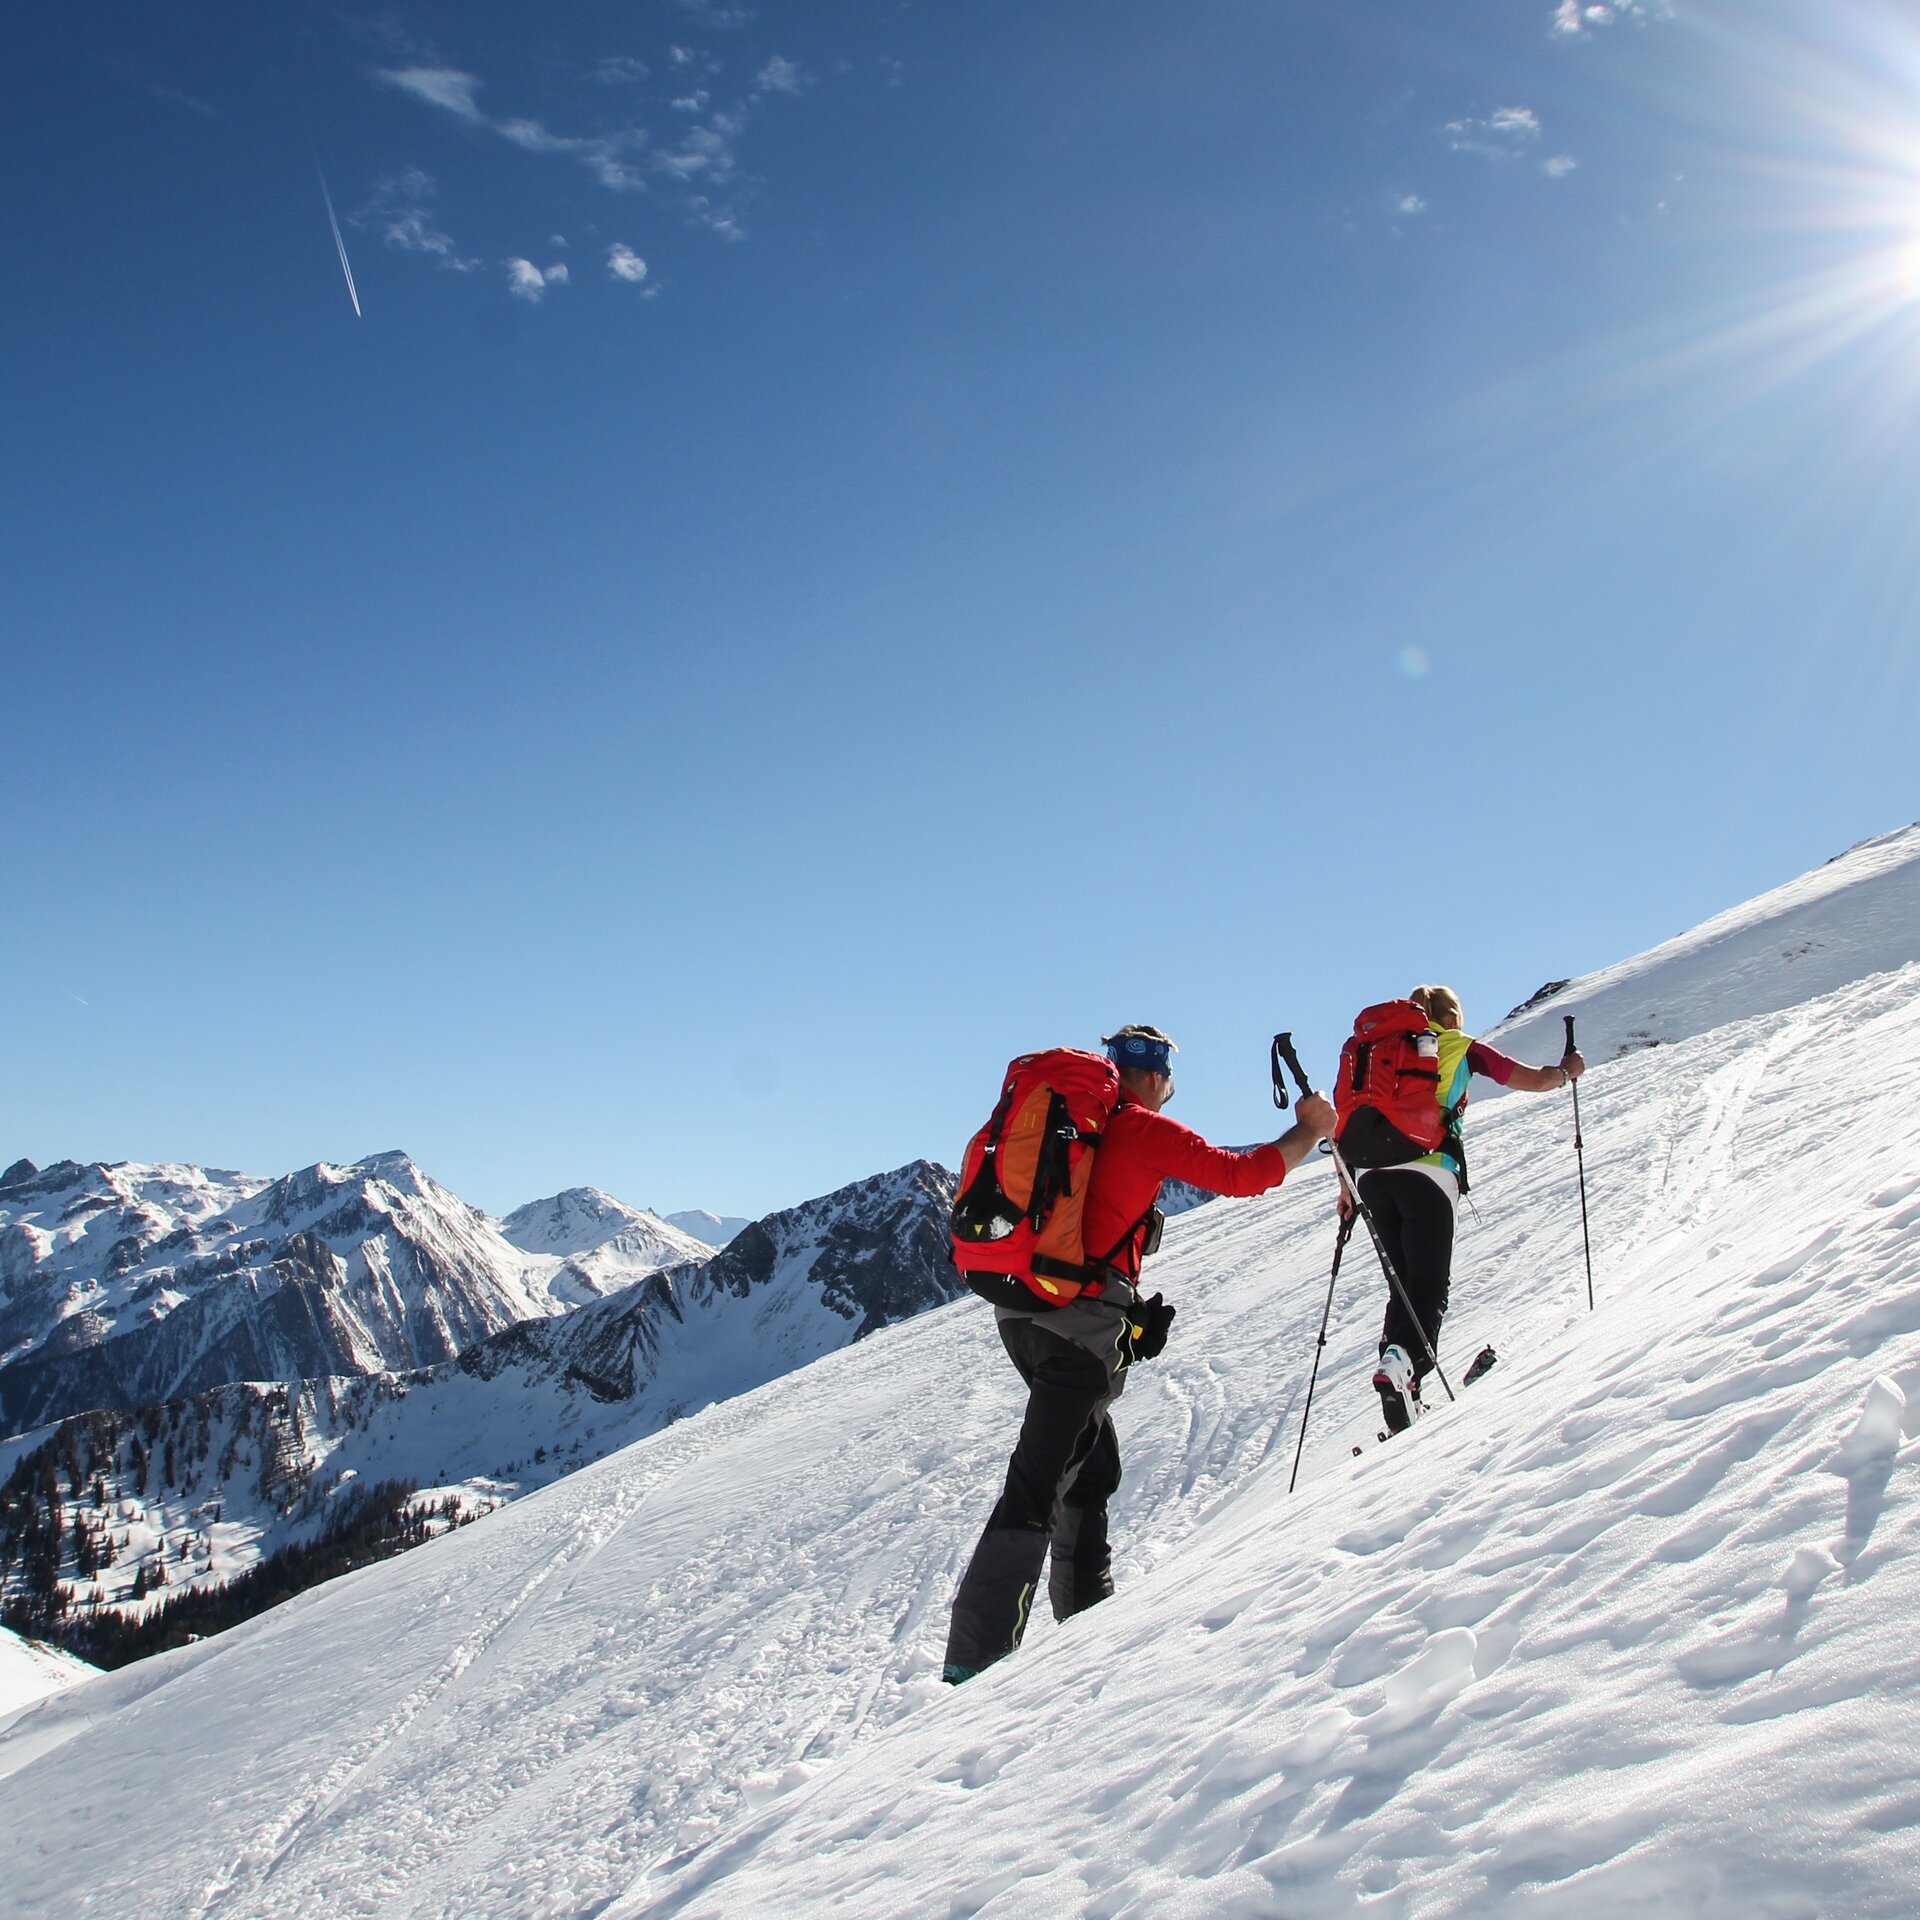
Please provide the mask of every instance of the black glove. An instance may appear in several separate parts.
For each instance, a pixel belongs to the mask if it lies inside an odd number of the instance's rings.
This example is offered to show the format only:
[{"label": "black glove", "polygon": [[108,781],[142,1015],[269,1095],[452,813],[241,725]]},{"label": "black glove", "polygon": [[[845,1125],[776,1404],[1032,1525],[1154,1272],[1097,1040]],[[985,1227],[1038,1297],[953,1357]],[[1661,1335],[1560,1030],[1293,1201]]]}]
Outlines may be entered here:
[{"label": "black glove", "polygon": [[1129,1363],[1155,1358],[1164,1350],[1177,1308],[1165,1302],[1163,1295],[1157,1292],[1151,1296],[1139,1299],[1128,1315],[1126,1330],[1126,1349]]}]

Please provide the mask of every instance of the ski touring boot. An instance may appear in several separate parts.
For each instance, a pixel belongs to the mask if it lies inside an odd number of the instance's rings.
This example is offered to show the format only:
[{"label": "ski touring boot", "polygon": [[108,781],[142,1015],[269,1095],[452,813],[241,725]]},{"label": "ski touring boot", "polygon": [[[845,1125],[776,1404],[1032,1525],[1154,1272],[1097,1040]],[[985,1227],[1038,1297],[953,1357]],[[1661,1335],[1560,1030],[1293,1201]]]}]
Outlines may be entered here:
[{"label": "ski touring boot", "polygon": [[1381,1356],[1372,1382],[1380,1397],[1387,1435],[1401,1433],[1411,1426],[1422,1410],[1412,1363],[1402,1346],[1395,1344],[1387,1347]]}]

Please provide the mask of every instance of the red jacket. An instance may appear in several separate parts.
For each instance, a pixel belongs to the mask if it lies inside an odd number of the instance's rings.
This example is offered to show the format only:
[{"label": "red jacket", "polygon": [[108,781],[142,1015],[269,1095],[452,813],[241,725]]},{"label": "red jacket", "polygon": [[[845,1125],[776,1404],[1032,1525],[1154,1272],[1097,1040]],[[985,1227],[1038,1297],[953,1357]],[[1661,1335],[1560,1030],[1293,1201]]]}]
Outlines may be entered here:
[{"label": "red jacket", "polygon": [[1267,1143],[1243,1152],[1213,1146],[1195,1131],[1146,1107],[1123,1087],[1117,1108],[1106,1124],[1094,1166],[1083,1217],[1083,1242],[1089,1261],[1105,1259],[1133,1280],[1139,1276],[1146,1215],[1156,1203],[1162,1181],[1171,1177],[1220,1195],[1247,1197],[1276,1188],[1285,1177],[1286,1165],[1276,1144]]}]

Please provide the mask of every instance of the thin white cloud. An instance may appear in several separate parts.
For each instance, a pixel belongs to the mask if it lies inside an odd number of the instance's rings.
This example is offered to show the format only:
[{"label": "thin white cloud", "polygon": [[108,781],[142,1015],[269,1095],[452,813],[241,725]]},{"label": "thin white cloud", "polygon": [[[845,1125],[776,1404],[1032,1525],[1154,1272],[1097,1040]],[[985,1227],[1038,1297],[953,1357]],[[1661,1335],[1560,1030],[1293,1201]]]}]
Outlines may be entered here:
[{"label": "thin white cloud", "polygon": [[1565,38],[1582,37],[1624,21],[1645,23],[1649,19],[1669,17],[1672,11],[1670,0],[1557,0],[1550,28],[1552,35]]},{"label": "thin white cloud", "polygon": [[1563,179],[1577,169],[1579,162],[1574,156],[1560,153],[1542,162],[1541,169],[1548,177],[1555,179]]},{"label": "thin white cloud", "polygon": [[1395,204],[1395,211],[1404,216],[1413,217],[1425,213],[1428,209],[1428,202],[1418,194],[1409,193],[1397,197]]},{"label": "thin white cloud", "polygon": [[731,179],[737,167],[735,144],[746,123],[741,113],[716,113],[707,124],[688,128],[673,150],[655,154],[655,165],[683,182],[697,177],[707,183],[723,183]]},{"label": "thin white cloud", "polygon": [[477,77],[456,69],[420,67],[377,72],[376,78],[450,114],[467,124],[484,128],[526,152],[578,159],[601,185],[616,191],[637,191],[645,187],[644,175],[629,163],[629,156],[643,148],[648,138],[644,130],[631,127],[606,135],[579,137],[556,134],[538,120],[526,117],[492,118],[481,110],[476,97],[482,83]]},{"label": "thin white cloud", "polygon": [[762,93],[778,92],[792,94],[799,94],[806,84],[806,77],[797,63],[777,54],[768,60],[756,76],[755,89]]},{"label": "thin white cloud", "polygon": [[1496,159],[1511,159],[1540,139],[1542,130],[1538,117],[1531,109],[1523,107],[1502,107],[1483,117],[1467,117],[1447,123],[1440,130],[1454,151],[1473,153]]},{"label": "thin white cloud", "polygon": [[651,70],[643,61],[630,56],[616,55],[603,58],[592,71],[592,78],[603,85],[623,85],[636,84],[648,78]]},{"label": "thin white cloud", "polygon": [[379,181],[368,203],[348,219],[353,226],[378,232],[385,245],[394,250],[432,257],[440,268],[468,273],[481,263],[461,255],[452,237],[439,226],[434,208],[438,190],[432,177],[415,167]]},{"label": "thin white cloud", "polygon": [[205,117],[218,118],[215,108],[197,96],[170,87],[151,85],[144,89],[153,97],[163,102],[182,107]]},{"label": "thin white cloud", "polygon": [[613,278],[629,284],[638,284],[645,280],[649,270],[646,262],[624,243],[615,242],[608,248],[608,269]]},{"label": "thin white cloud", "polygon": [[[739,143],[754,112],[774,96],[795,96],[813,83],[799,63],[777,54],[762,64],[750,89],[728,109],[712,109],[709,90],[699,82],[720,72],[720,63],[702,49],[675,45],[669,55],[685,90],[672,106],[693,119],[656,145],[638,125],[588,137],[559,133],[534,117],[493,117],[479,104],[484,83],[474,74],[449,65],[424,62],[376,71],[377,81],[533,155],[568,157],[584,167],[601,186],[616,192],[640,192],[659,185],[694,223],[728,239],[744,238],[737,207],[729,199],[740,191]],[[625,79],[639,67],[626,56],[613,56],[601,62],[600,76]],[[441,251],[418,224],[393,242],[420,251]],[[716,24],[716,10],[705,5],[694,10],[709,25]],[[523,275],[513,290],[534,299]]]},{"label": "thin white cloud", "polygon": [[380,69],[375,76],[378,81],[442,109],[471,124],[485,124],[475,96],[481,84],[477,76],[453,68],[417,66],[400,69]]},{"label": "thin white cloud", "polygon": [[515,257],[503,262],[509,274],[509,293],[533,305],[542,301],[551,286],[568,284],[569,274],[564,264],[557,264],[542,270],[526,259]]},{"label": "thin white cloud", "polygon": [[750,23],[755,17],[754,11],[746,6],[726,4],[721,0],[674,0],[680,11],[710,29],[721,30],[737,29]]}]

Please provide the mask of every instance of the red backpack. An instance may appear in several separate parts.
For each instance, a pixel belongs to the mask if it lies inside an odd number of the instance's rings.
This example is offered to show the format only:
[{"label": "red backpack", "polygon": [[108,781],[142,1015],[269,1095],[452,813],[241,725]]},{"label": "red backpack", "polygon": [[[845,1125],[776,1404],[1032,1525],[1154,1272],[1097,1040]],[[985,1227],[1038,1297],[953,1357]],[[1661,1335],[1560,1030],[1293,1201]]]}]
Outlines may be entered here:
[{"label": "red backpack", "polygon": [[1409,1000],[1401,999],[1369,1006],[1356,1018],[1352,1035],[1343,1046],[1334,1098],[1338,1123],[1335,1139],[1350,1167],[1380,1167],[1407,1163],[1441,1147],[1457,1117],[1443,1111],[1439,1102],[1438,1041],[1426,1013]]},{"label": "red backpack", "polygon": [[[975,1291],[1008,1304],[1066,1305],[1100,1277],[1082,1241],[1082,1215],[1096,1149],[1121,1092],[1117,1069],[1106,1057],[1066,1048],[1019,1056],[1010,1063],[994,1113],[967,1145],[951,1217],[952,1258]],[[1021,1285],[1003,1289],[973,1282],[972,1276],[1010,1276]]]}]

